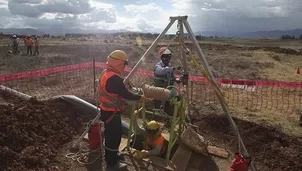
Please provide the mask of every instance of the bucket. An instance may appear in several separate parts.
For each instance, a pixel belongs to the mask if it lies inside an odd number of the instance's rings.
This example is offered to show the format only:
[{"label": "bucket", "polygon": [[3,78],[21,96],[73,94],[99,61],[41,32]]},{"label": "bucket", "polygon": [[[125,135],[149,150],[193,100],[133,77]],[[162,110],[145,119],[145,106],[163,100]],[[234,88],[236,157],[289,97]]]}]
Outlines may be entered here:
[{"label": "bucket", "polygon": [[102,138],[101,136],[102,134],[100,132],[100,123],[95,123],[93,124],[92,124],[88,132],[88,139],[89,149],[91,150],[100,149],[102,146],[102,141],[101,143]]}]

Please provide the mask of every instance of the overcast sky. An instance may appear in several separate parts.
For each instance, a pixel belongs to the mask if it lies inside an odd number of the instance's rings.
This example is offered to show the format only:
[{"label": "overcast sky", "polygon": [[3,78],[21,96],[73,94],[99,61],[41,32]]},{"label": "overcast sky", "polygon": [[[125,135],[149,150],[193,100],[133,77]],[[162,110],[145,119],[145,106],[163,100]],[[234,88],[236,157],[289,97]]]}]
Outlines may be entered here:
[{"label": "overcast sky", "polygon": [[[135,31],[144,31],[161,32],[168,23],[170,16],[183,15],[188,15],[190,24],[194,31],[244,31],[277,30],[302,28],[302,0],[152,0],[54,0],[0,0],[0,20],[1,28],[20,28],[55,29],[82,28],[93,30],[99,29],[112,30],[119,30],[121,29]],[[175,31],[176,27],[175,25],[171,31]]]}]

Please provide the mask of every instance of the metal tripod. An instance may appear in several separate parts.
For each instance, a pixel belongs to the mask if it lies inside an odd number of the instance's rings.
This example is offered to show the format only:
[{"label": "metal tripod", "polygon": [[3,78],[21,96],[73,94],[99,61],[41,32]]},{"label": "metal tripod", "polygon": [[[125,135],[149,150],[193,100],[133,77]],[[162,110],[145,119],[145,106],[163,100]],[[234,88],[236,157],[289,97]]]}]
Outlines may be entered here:
[{"label": "metal tripod", "polygon": [[[198,56],[199,56],[205,69],[205,70],[209,75],[214,84],[214,86],[218,87],[214,76],[205,57],[204,53],[203,53],[189,24],[187,20],[188,16],[172,16],[169,23],[166,27],[155,40],[142,56],[124,80],[124,83],[127,83],[128,81],[135,72],[140,64],[144,59],[145,57],[149,55],[149,54],[157,44],[161,38],[165,35],[170,28],[175,22],[176,21],[178,21],[178,24],[179,36],[183,37],[184,35],[184,27],[186,29],[195,49],[197,49]],[[220,96],[219,93],[215,92],[217,97],[218,98],[224,112],[227,116],[230,123],[231,123],[232,129],[235,134],[238,138],[239,148],[239,152],[242,148],[245,156],[249,156],[248,152],[239,133],[237,126],[232,118],[228,109],[228,107],[223,97]],[[187,73],[186,58],[185,56],[184,58],[183,50],[181,50],[180,53],[181,58],[183,61],[185,65],[184,66],[184,73]],[[253,164],[251,161],[251,170],[256,171],[256,169]],[[186,88],[186,92],[188,93],[188,85]],[[219,87],[218,90],[220,91]],[[187,100],[188,102],[189,103],[189,100]],[[189,104],[187,105],[190,106]]]}]

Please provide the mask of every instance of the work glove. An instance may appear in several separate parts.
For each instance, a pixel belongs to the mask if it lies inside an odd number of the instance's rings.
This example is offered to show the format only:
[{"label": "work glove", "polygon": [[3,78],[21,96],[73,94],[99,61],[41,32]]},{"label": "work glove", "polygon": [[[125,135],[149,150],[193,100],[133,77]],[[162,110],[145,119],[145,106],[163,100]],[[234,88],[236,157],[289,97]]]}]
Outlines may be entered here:
[{"label": "work glove", "polygon": [[129,81],[128,80],[125,84],[125,85],[128,89],[132,89],[133,87],[132,83]]},{"label": "work glove", "polygon": [[148,152],[144,150],[141,151],[137,150],[136,150],[133,157],[138,160],[140,160],[146,156],[147,156]]},{"label": "work glove", "polygon": [[177,78],[175,79],[177,80],[175,80],[177,84],[179,84],[183,81],[181,79]]}]

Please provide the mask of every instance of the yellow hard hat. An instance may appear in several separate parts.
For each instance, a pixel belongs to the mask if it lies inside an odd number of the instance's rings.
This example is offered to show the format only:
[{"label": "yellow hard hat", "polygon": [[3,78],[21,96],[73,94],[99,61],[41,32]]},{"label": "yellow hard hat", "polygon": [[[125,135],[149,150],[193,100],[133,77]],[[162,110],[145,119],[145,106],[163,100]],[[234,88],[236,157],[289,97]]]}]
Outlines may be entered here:
[{"label": "yellow hard hat", "polygon": [[147,129],[150,130],[156,130],[160,128],[160,127],[159,123],[153,120],[147,123]]},{"label": "yellow hard hat", "polygon": [[125,62],[128,62],[128,56],[124,51],[120,50],[114,50],[114,51],[110,53],[109,57],[117,60],[121,60]]}]

